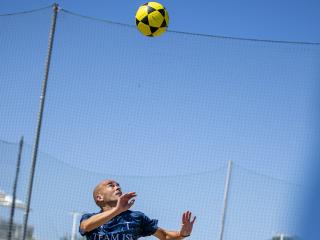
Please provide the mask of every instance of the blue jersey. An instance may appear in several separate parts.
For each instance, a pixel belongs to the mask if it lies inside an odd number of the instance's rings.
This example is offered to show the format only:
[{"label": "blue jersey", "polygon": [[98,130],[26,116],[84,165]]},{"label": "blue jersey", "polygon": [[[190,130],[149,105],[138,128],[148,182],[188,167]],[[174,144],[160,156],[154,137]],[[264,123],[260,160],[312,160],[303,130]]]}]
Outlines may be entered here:
[{"label": "blue jersey", "polygon": [[[128,210],[123,212],[101,226],[89,232],[85,233],[79,229],[80,235],[85,236],[89,240],[135,240],[141,237],[149,236],[155,233],[158,228],[158,220],[149,218],[141,212]],[[83,215],[80,221],[80,223],[84,220],[89,218],[94,215],[99,213],[89,213]]]}]

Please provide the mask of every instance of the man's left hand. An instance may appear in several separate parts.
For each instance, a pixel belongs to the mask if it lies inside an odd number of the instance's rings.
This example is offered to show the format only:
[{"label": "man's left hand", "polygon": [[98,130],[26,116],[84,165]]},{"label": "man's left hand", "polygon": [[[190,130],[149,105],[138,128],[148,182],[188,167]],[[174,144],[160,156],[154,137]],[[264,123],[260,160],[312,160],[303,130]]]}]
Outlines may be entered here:
[{"label": "man's left hand", "polygon": [[181,237],[185,237],[190,236],[190,235],[192,231],[193,225],[196,219],[195,215],[192,220],[191,222],[191,217],[192,213],[189,211],[186,212],[184,212],[182,216],[182,226],[180,232]]}]

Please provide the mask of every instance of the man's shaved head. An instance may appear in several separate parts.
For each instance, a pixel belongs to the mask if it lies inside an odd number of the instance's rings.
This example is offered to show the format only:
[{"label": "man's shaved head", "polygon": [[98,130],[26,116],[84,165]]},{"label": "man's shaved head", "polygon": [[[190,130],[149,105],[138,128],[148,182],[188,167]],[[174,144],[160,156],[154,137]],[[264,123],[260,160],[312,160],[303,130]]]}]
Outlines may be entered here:
[{"label": "man's shaved head", "polygon": [[110,202],[113,206],[115,201],[116,203],[118,199],[122,194],[121,189],[118,183],[114,180],[110,179],[106,179],[97,184],[93,191],[93,197],[97,205],[101,208],[105,206],[110,204]]}]

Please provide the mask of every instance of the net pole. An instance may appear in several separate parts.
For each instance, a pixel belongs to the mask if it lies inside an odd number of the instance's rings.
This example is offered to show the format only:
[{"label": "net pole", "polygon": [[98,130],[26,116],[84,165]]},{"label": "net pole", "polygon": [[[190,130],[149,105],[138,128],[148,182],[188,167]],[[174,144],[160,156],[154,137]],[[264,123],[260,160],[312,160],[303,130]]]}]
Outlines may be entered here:
[{"label": "net pole", "polygon": [[9,223],[8,238],[8,240],[11,240],[12,236],[12,231],[14,214],[15,210],[16,197],[16,193],[18,181],[20,169],[22,152],[23,148],[24,141],[23,136],[22,136],[19,143],[19,148],[17,160],[15,177],[14,182],[13,190],[11,207]]},{"label": "net pole", "polygon": [[229,160],[228,165],[226,179],[225,184],[224,199],[222,216],[221,221],[220,238],[218,239],[223,240],[224,231],[226,215],[228,200],[229,191],[230,185],[230,181],[232,172],[232,168],[233,162]]},{"label": "net pole", "polygon": [[73,221],[72,220],[72,225],[71,240],[76,240],[77,236],[77,220],[78,216],[79,216],[83,213],[77,212],[71,212],[72,217]]},{"label": "net pole", "polygon": [[23,230],[23,235],[22,240],[26,240],[26,235],[29,215],[32,192],[33,183],[36,164],[40,137],[44,107],[46,92],[49,73],[53,44],[55,32],[56,24],[58,9],[58,4],[54,3],[53,6],[53,12],[52,19],[49,36],[48,44],[48,48],[46,60],[45,65],[45,72],[44,77],[42,83],[42,90],[40,98],[40,104],[37,123],[36,134],[32,155],[32,162],[31,167],[28,187],[27,194],[26,209],[24,217]]}]

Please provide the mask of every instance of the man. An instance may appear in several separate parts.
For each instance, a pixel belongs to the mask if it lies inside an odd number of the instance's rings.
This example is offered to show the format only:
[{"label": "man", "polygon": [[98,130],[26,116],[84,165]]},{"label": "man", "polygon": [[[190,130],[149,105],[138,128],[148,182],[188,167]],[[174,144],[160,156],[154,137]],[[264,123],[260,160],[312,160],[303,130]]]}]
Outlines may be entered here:
[{"label": "man", "polygon": [[153,235],[161,240],[179,240],[184,238],[190,236],[196,217],[191,218],[192,213],[188,211],[183,213],[182,218],[182,226],[180,231],[169,231],[157,226],[158,220],[149,218],[141,212],[129,210],[135,202],[136,192],[131,192],[124,194],[122,192],[119,184],[113,180],[104,180],[96,186],[93,192],[93,197],[96,203],[101,210],[99,213],[84,214],[80,221],[80,226],[79,230],[81,235],[86,237],[89,240],[135,240],[141,237]]}]

